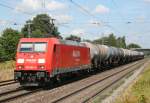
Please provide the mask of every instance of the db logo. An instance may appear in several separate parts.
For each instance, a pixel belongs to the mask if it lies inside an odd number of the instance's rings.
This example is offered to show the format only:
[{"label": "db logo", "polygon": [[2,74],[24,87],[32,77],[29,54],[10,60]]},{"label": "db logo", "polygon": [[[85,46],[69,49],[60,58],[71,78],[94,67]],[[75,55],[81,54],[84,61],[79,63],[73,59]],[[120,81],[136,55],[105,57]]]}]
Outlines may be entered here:
[{"label": "db logo", "polygon": [[80,51],[76,50],[74,50],[73,53],[73,57],[80,57]]}]

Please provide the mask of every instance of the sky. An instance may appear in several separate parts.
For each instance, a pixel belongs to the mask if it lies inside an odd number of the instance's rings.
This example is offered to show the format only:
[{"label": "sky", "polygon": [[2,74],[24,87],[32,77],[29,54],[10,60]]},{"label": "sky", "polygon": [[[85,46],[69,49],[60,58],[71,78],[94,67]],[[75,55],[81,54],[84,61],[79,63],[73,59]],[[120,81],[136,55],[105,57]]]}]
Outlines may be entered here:
[{"label": "sky", "polygon": [[48,14],[53,18],[55,19],[55,23],[58,28],[59,31],[63,37],[66,37],[70,35],[70,34],[74,34],[81,37],[82,39],[86,39],[93,40],[101,37],[106,36],[111,33],[114,33],[116,37],[123,36],[125,36],[128,44],[131,43],[136,43],[140,45],[144,48],[150,48],[149,42],[150,40],[150,19],[149,21],[150,13],[150,0],[0,0],[0,32],[2,33],[3,30],[7,28],[11,28],[16,29],[20,31],[23,26],[27,20],[34,18],[37,14],[43,13],[47,13]]}]

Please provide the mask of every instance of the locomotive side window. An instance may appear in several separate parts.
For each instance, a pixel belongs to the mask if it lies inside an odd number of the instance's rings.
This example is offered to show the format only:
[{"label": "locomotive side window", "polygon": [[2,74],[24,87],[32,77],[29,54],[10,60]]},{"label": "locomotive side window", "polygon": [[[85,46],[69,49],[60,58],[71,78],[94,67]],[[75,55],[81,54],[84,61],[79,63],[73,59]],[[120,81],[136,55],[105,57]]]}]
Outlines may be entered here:
[{"label": "locomotive side window", "polygon": [[25,43],[21,43],[20,50],[20,52],[32,52],[33,50],[33,43],[27,43],[23,42]]},{"label": "locomotive side window", "polygon": [[34,51],[37,52],[45,52],[46,51],[47,43],[41,42],[36,42],[34,45]]}]

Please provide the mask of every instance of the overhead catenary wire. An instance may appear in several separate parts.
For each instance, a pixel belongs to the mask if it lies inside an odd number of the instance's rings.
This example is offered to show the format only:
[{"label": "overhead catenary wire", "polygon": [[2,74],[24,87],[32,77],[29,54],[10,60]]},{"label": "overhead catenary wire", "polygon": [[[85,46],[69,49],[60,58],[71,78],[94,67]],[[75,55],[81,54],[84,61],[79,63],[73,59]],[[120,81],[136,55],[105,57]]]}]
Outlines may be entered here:
[{"label": "overhead catenary wire", "polygon": [[[17,9],[11,6],[5,5],[7,4],[0,3],[0,6],[13,10],[15,10]],[[24,11],[23,11],[20,9],[18,9],[18,11],[23,13],[24,14],[29,15],[33,15],[31,13]]]},{"label": "overhead catenary wire", "polygon": [[17,25],[23,25],[23,23],[20,23],[13,20],[8,20],[0,19],[0,24],[3,25],[7,24],[10,25],[8,24]]},{"label": "overhead catenary wire", "polygon": [[[117,9],[117,11],[123,21],[124,19],[125,21],[124,17],[121,12]],[[111,0],[113,5],[117,8],[118,8],[118,6],[116,2],[114,1],[116,0]]]},{"label": "overhead catenary wire", "polygon": [[[17,9],[11,6],[5,5],[7,4],[0,3],[0,6],[13,10],[15,10]],[[33,15],[29,13],[21,10],[19,9],[17,10],[24,14],[29,15]],[[18,25],[18,23],[14,22],[13,25]],[[27,28],[29,29],[30,27]],[[29,26],[31,25],[27,25]],[[29,36],[30,36],[30,35],[29,34]]]},{"label": "overhead catenary wire", "polygon": [[93,17],[94,19],[95,17],[95,15],[94,15],[86,9],[79,4],[73,1],[74,0],[69,0],[69,1],[79,8],[87,14]]},{"label": "overhead catenary wire", "polygon": [[[6,22],[2,24],[11,24],[16,26],[19,25],[23,25],[23,23],[19,23],[15,21],[11,20],[2,20],[0,21],[4,21]],[[0,6],[11,10],[16,10],[16,8],[7,4],[1,3],[0,1]],[[22,13],[26,15],[33,15],[31,13],[24,11],[23,11],[19,9],[17,11]],[[4,1],[2,2],[9,3],[5,1]]]},{"label": "overhead catenary wire", "polygon": [[[94,24],[99,26],[103,26],[102,25],[112,29],[120,33],[117,29],[109,24],[109,23],[113,23],[111,22],[106,22],[103,21],[99,22],[87,23],[75,23],[77,24]],[[75,5],[83,11],[88,15],[90,15],[92,18],[97,19],[99,19],[87,9],[85,8],[81,5],[72,0],[68,0]],[[12,6],[2,3],[0,3],[0,6],[3,7],[13,10],[16,10],[16,8]],[[17,9],[17,11],[27,15],[33,15],[31,13],[24,11],[20,9]],[[42,0],[42,7],[45,8],[45,0]],[[65,24],[66,23],[58,23],[59,26],[64,26]],[[16,25],[20,25],[20,23],[16,23],[16,21],[13,21],[15,22],[11,24]],[[114,5],[117,7],[117,5],[114,0],[112,0]],[[127,24],[134,23],[138,22],[136,21],[134,22],[127,22]],[[71,22],[67,23],[66,24],[76,24],[74,23],[69,23]],[[116,22],[120,22],[118,21],[113,21]],[[143,23],[147,23],[149,22],[145,22]],[[121,15],[120,12],[119,14]]]},{"label": "overhead catenary wire", "polygon": [[[15,8],[6,4],[0,3],[0,6],[6,8],[10,9],[11,10],[17,10],[17,11],[26,15],[32,16],[33,14],[29,12],[23,11],[25,10],[17,9]],[[45,0],[43,0],[42,5],[44,9],[45,7]],[[53,17],[52,19],[54,19]]]},{"label": "overhead catenary wire", "polygon": [[[86,13],[93,18],[98,20],[99,22],[98,18],[89,11],[79,4],[72,0],[69,0],[70,2],[74,4],[74,5],[82,10]],[[114,30],[120,33],[122,33],[116,29],[112,26],[106,22],[101,21],[102,22],[95,23],[99,26],[102,26],[102,23],[104,27],[105,26]]]},{"label": "overhead catenary wire", "polygon": [[[34,14],[21,10],[22,9],[17,9],[14,7],[0,2],[0,6],[11,10],[17,10],[19,12],[29,16],[32,16]],[[8,21],[7,24],[9,23],[15,25],[24,25],[19,23],[18,23],[15,21],[10,21],[6,20]],[[45,8],[45,0],[43,0],[42,2],[42,6],[44,10]],[[55,19],[51,17],[51,20],[57,20]],[[64,25],[60,25],[61,23],[58,24],[61,26],[62,26]],[[44,19],[45,19],[45,18],[44,17]]]}]

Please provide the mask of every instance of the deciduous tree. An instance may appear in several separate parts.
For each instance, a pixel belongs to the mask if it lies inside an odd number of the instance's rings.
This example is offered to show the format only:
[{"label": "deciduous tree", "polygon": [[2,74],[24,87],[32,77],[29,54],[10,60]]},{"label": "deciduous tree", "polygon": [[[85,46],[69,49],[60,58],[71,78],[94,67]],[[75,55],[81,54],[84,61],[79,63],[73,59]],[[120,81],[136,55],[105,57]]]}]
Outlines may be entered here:
[{"label": "deciduous tree", "polygon": [[[22,29],[23,30],[21,30],[25,37],[29,37],[29,35],[32,37],[60,37],[58,30],[59,29],[55,26],[54,21],[49,15],[45,14],[41,14],[37,15],[37,16],[32,19],[34,20],[28,20]],[[29,34],[29,29],[30,31],[31,34]]]},{"label": "deciduous tree", "polygon": [[127,47],[128,49],[135,48],[140,48],[142,47],[137,44],[133,43],[129,44]]},{"label": "deciduous tree", "polygon": [[1,58],[0,57],[1,61],[6,60],[10,60],[15,58],[16,51],[18,42],[19,42],[19,38],[20,39],[22,35],[16,30],[10,29],[12,28],[8,28],[4,30],[1,37],[0,38],[0,50],[1,48],[0,52]]}]

